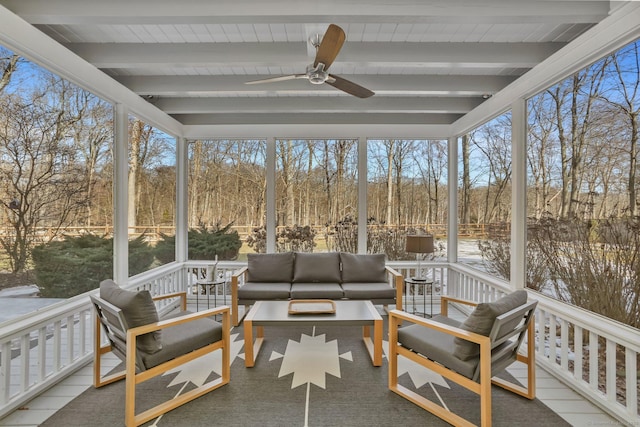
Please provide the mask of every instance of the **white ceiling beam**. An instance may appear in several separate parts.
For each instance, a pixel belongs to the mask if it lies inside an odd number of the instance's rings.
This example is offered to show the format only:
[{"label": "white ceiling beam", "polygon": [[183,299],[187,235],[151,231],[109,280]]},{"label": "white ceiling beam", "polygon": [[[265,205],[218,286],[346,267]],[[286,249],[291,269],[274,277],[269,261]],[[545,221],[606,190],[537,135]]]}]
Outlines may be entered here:
[{"label": "white ceiling beam", "polygon": [[304,1],[220,0],[205,2],[198,0],[156,0],[151,4],[145,0],[2,0],[5,6],[34,24],[113,24],[264,23],[354,22],[399,23],[457,23],[466,22],[470,24],[493,23],[515,23],[550,22],[595,23],[609,13],[609,2],[600,0],[573,1],[545,0],[512,1],[498,0],[406,0],[399,2],[384,0],[353,1],[347,2],[342,0]]},{"label": "white ceiling beam", "polygon": [[[161,96],[220,96],[238,92],[244,95],[249,95],[267,92],[268,95],[325,94],[334,94],[336,89],[327,85],[313,85],[306,80],[301,79],[255,85],[245,85],[246,81],[274,77],[269,75],[257,76],[121,76],[114,78],[138,94],[151,94]],[[356,74],[358,75],[341,76],[372,90],[378,95],[389,94],[408,94],[450,96],[478,96],[495,93],[515,80],[516,76],[432,75],[374,75]]]},{"label": "white ceiling beam", "polygon": [[[247,124],[254,125],[268,125],[272,124],[289,125],[327,125],[331,128],[335,125],[346,125],[350,124],[359,125],[377,125],[384,124],[388,126],[398,126],[416,124],[427,125],[448,125],[462,116],[459,114],[407,113],[327,113],[323,114],[289,113],[235,113],[233,114],[178,114],[173,116],[186,126],[202,126],[210,124],[231,126],[232,125],[239,126],[235,135],[242,135],[243,129]],[[398,133],[402,133],[402,129],[397,129]],[[324,132],[330,132],[326,128]]]},{"label": "white ceiling beam", "polygon": [[[306,51],[306,43],[199,43],[193,44],[171,43],[154,44],[134,43],[72,43],[65,46],[98,68],[130,68],[154,66],[175,68],[211,66],[231,67],[254,66],[286,66],[299,67],[302,73],[309,62]],[[344,45],[336,62],[342,65],[359,66],[418,67],[422,68],[481,67],[509,67],[530,68],[561,48],[565,43],[398,43],[352,42]]]},{"label": "white ceiling beam", "polygon": [[383,139],[388,138],[399,139],[446,139],[450,132],[450,125],[416,124],[406,124],[395,126],[390,126],[386,124],[336,124],[332,126],[321,125],[293,124],[261,124],[255,125],[245,124],[239,133],[239,127],[235,125],[197,125],[185,127],[185,137],[189,139],[238,138],[246,138],[265,139],[271,136],[278,138],[299,139],[358,138],[363,136],[369,139]]},{"label": "white ceiling beam", "polygon": [[406,97],[374,97],[362,99],[346,95],[339,97],[317,97],[309,98],[291,97],[269,98],[262,97],[256,98],[228,98],[216,100],[204,98],[161,98],[154,104],[169,114],[202,113],[230,114],[237,113],[306,113],[310,114],[359,112],[360,113],[411,113],[420,112],[443,113],[467,113],[480,104],[484,100],[479,97],[473,98],[469,97],[457,98],[446,97],[438,98]]}]

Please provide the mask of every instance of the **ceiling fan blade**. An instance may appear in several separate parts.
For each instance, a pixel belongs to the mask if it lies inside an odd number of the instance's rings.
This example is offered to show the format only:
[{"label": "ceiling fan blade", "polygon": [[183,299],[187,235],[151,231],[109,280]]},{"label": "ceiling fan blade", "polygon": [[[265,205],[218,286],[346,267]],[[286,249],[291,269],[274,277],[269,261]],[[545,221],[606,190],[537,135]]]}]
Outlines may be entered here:
[{"label": "ceiling fan blade", "polygon": [[302,78],[307,78],[307,74],[295,74],[293,75],[287,75],[269,78],[257,80],[249,81],[245,82],[245,84],[255,84],[275,82],[290,80]]},{"label": "ceiling fan blade", "polygon": [[318,63],[322,63],[325,65],[324,70],[327,70],[334,61],[343,46],[346,37],[344,31],[338,26],[334,24],[330,24],[322,39],[317,51],[314,63],[314,67],[317,67]]},{"label": "ceiling fan blade", "polygon": [[373,96],[375,93],[372,91],[354,83],[350,81],[335,75],[329,75],[330,78],[324,82],[336,88],[354,96],[361,98],[367,98]]}]

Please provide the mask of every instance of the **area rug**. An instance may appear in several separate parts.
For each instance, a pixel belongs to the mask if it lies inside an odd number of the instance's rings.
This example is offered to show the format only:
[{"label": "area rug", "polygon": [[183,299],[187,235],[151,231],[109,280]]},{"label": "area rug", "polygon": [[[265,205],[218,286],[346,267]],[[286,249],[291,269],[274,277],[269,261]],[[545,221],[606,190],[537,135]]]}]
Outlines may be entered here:
[{"label": "area rug", "polygon": [[[362,341],[360,327],[270,327],[265,328],[265,339],[254,368],[244,368],[242,328],[233,328],[231,383],[145,424],[149,426],[319,426],[367,427],[384,425],[403,426],[447,426],[450,425],[388,390],[386,357],[381,367],[374,367]],[[116,426],[124,424],[124,381],[97,389],[91,388],[68,404],[41,425],[46,427],[95,426]],[[431,372],[400,357],[399,370],[401,384],[417,392],[442,401],[451,409],[474,423],[479,424],[479,397]],[[219,351],[194,361],[162,377],[145,382],[138,387],[139,412],[165,398],[183,393],[194,385],[219,376],[221,362]],[[566,422],[538,400],[530,401],[493,386],[493,426],[568,426]],[[384,351],[386,356],[387,344],[385,340]]]}]

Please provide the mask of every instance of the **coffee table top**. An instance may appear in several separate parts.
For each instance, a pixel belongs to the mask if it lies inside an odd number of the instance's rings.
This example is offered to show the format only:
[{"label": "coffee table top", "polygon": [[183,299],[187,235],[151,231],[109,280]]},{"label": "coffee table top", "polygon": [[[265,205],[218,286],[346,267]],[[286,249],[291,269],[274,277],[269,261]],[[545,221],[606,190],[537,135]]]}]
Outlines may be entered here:
[{"label": "coffee table top", "polygon": [[311,323],[315,324],[330,323],[336,325],[360,325],[382,319],[376,308],[370,301],[358,300],[351,300],[349,301],[335,301],[336,309],[336,313],[322,314],[289,314],[288,310],[289,306],[289,301],[259,301],[254,304],[245,319],[250,321],[257,325],[267,325],[290,324]]}]

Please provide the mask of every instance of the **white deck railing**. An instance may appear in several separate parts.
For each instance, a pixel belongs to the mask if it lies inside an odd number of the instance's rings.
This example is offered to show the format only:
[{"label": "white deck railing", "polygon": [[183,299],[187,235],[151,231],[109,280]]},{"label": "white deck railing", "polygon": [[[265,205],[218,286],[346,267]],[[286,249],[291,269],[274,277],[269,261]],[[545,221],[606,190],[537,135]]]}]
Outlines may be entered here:
[{"label": "white deck railing", "polygon": [[[554,300],[535,292],[530,292],[530,296],[538,300],[536,346],[538,363],[559,379],[621,421],[639,425],[637,362],[640,349],[638,331],[598,315]],[[92,310],[87,293],[48,307],[26,316],[6,322],[0,328],[0,419],[56,383],[84,366],[93,359],[93,319]],[[481,302],[492,301],[511,290],[506,282],[461,264],[423,263],[436,289],[449,295]],[[183,264],[172,263],[130,278],[127,289],[149,289],[154,295],[190,289],[189,302],[194,304],[201,296],[195,291],[197,278],[203,276],[209,261],[190,261]],[[408,278],[415,262],[390,262],[389,265]],[[244,263],[220,261],[218,268],[225,278]],[[410,310],[415,296],[407,293],[404,300],[405,309]],[[228,296],[230,291],[224,287],[217,302],[220,306]],[[172,303],[166,303],[160,310],[173,309]],[[440,305],[438,296],[434,294],[434,306]]]}]

